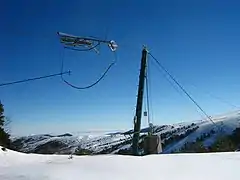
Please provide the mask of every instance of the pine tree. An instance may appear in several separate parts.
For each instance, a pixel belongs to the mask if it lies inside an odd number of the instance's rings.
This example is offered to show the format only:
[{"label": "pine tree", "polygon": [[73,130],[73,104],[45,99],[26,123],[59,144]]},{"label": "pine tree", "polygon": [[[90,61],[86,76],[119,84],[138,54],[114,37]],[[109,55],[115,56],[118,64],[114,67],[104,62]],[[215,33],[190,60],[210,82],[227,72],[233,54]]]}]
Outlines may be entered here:
[{"label": "pine tree", "polygon": [[4,108],[2,103],[0,101],[0,146],[9,147],[10,147],[10,136],[9,134],[5,132],[4,127],[5,116],[4,115]]},{"label": "pine tree", "polygon": [[4,120],[5,116],[3,115],[4,111],[4,109],[2,104],[0,101],[0,126],[1,128],[4,124]]},{"label": "pine tree", "polygon": [[216,152],[225,152],[234,151],[236,148],[236,146],[231,139],[231,137],[232,135],[228,136],[225,136],[217,138],[216,140],[209,149],[211,150],[209,151]]}]

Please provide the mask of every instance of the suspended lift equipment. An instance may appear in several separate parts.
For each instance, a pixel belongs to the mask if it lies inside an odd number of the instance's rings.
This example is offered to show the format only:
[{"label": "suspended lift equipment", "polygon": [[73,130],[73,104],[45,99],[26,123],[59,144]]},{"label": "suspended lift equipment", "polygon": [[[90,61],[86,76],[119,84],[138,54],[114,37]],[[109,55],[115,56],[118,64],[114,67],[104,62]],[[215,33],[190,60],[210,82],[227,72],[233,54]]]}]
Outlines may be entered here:
[{"label": "suspended lift equipment", "polygon": [[100,45],[102,43],[107,43],[112,52],[116,51],[118,46],[114,40],[109,40],[111,41],[106,40],[102,40],[97,38],[85,37],[76,36],[60,32],[57,32],[57,33],[60,37],[60,42],[64,44],[65,46],[65,48],[73,49],[74,50],[82,51],[95,50],[98,54],[99,52],[99,50],[97,49]]},{"label": "suspended lift equipment", "polygon": [[[116,51],[118,46],[115,41],[111,40],[110,41],[98,39],[98,38],[76,36],[60,32],[57,32],[58,35],[60,39],[60,42],[63,44],[64,48],[64,49],[68,49],[76,51],[89,51],[93,50],[97,53],[100,53],[99,48],[101,44],[102,43],[103,43],[107,44],[111,51],[114,52]],[[61,76],[62,81],[69,86],[75,89],[82,90],[91,88],[98,84],[104,78],[108,72],[116,62],[116,54],[114,57],[114,61],[109,64],[109,65],[99,78],[94,82],[88,85],[82,86],[75,85],[71,83],[65,79]],[[64,60],[64,55],[62,58],[62,70],[63,72]]]}]

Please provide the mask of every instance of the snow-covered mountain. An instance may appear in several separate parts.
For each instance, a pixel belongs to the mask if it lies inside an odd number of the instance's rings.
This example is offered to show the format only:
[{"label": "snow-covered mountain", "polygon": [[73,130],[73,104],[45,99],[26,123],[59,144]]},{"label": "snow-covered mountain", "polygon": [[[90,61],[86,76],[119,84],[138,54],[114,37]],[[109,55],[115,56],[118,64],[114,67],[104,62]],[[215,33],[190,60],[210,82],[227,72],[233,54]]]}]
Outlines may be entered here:
[{"label": "snow-covered mountain", "polygon": [[95,180],[99,179],[110,180],[130,180],[134,179],[143,180],[150,179],[173,180],[193,180],[191,179],[198,180],[238,180],[239,178],[240,153],[238,152],[225,153],[191,154],[174,154],[168,155],[164,154],[156,155],[151,155],[142,157],[113,155],[85,156],[74,156],[70,159],[68,155],[50,155],[26,154],[8,150],[3,151],[0,146],[0,179],[3,180],[74,180],[78,179],[85,180]]},{"label": "snow-covered mountain", "polygon": [[[127,132],[110,133],[103,135],[84,135],[78,136],[69,134],[65,134],[57,136],[49,135],[48,134],[27,136],[13,139],[13,143],[17,150],[24,152],[31,153],[54,154],[66,154],[75,153],[79,151],[87,151],[92,154],[98,154],[117,153],[123,150],[128,150],[131,145],[131,136],[128,134],[133,131],[131,130]],[[162,139],[163,149],[163,153],[169,153],[178,151],[180,149],[187,143],[196,141],[198,138],[202,138],[205,146],[209,146],[220,136],[231,134],[233,130],[240,126],[240,111],[237,111],[229,113],[223,115],[212,117],[214,124],[208,120],[202,120],[198,121],[181,123],[169,125],[154,126],[154,133],[160,135]],[[140,140],[144,138],[144,134],[148,132],[148,127],[141,130],[142,134]]]}]

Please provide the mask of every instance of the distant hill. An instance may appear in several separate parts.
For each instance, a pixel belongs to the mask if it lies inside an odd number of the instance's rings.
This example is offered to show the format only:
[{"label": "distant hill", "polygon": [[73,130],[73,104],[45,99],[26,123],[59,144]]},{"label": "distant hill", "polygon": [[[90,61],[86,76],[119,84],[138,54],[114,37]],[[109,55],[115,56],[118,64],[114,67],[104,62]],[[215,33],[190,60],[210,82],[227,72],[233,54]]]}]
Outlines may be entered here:
[{"label": "distant hill", "polygon": [[[46,134],[42,135],[35,135],[16,138],[13,141],[13,145],[14,149],[23,152],[30,153],[53,154],[79,154],[83,153],[98,154],[118,153],[123,154],[130,149],[132,140],[129,134],[133,131],[131,130],[122,133],[120,132],[115,132],[102,135],[91,135],[75,136],[68,133],[55,136]],[[210,122],[205,120],[193,122],[189,122],[167,125],[154,126],[154,133],[161,136],[163,148],[163,153],[184,152],[188,146],[188,151],[195,152],[190,150],[189,149],[189,143],[193,144],[196,142],[201,142],[201,145],[207,148],[214,144],[218,140],[220,136],[222,137],[230,135],[240,125],[240,111],[237,111],[218,116],[212,117],[216,125],[215,125]],[[148,127],[141,130],[140,142],[139,144],[141,148],[141,142],[148,130]]]}]

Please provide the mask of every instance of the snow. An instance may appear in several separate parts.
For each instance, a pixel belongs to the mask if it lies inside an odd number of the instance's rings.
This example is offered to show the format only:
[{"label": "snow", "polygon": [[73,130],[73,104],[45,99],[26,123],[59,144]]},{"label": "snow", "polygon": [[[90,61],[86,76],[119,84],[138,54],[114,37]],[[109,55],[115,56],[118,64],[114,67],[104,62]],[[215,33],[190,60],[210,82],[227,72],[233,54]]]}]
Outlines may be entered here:
[{"label": "snow", "polygon": [[[240,121],[240,111],[233,111],[235,112],[230,112],[225,114],[212,117],[212,120],[215,122],[216,126],[211,122],[208,120],[196,122],[195,123],[199,128],[194,132],[189,135],[176,143],[170,145],[164,149],[164,153],[169,153],[176,150],[180,149],[184,144],[188,142],[192,142],[196,141],[196,138],[199,137],[205,133],[209,133],[212,130],[218,131],[218,133],[213,135],[209,138],[208,138],[204,141],[204,145],[206,146],[210,146],[215,140],[220,135],[227,134],[231,134],[233,130],[239,127]],[[219,131],[220,128],[222,128],[222,131]],[[176,129],[176,126],[174,126],[174,129]],[[186,126],[190,124],[185,124]]]},{"label": "snow", "polygon": [[131,145],[132,144],[127,144],[122,146],[116,150],[111,152],[111,154],[115,154],[121,150],[130,149]]},{"label": "snow", "polygon": [[93,135],[87,134],[89,135],[68,136],[64,137],[60,136],[46,135],[37,135],[27,136],[19,138],[23,143],[23,147],[19,148],[21,151],[26,152],[33,152],[36,148],[49,142],[57,141],[66,144],[67,147],[61,149],[61,152],[65,151],[70,152],[74,152],[76,148],[80,147],[86,149],[88,149],[97,153],[98,152],[102,151],[104,148],[108,148],[112,146],[116,145],[128,139],[124,135],[120,134],[106,135]]},{"label": "snow", "polygon": [[239,179],[240,153],[236,152],[228,153],[189,154],[155,155],[140,157],[113,155],[83,156],[73,156],[73,159],[68,159],[68,156],[64,155],[47,155],[25,154],[8,150],[5,152],[0,149],[0,179],[3,180],[74,180],[78,179],[85,180],[96,180],[100,179],[109,180],[130,180],[134,179],[141,180],[151,179],[172,180],[210,180],[214,179],[219,180],[227,180],[225,179],[235,180]]}]

